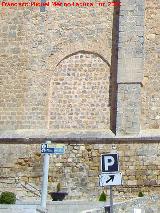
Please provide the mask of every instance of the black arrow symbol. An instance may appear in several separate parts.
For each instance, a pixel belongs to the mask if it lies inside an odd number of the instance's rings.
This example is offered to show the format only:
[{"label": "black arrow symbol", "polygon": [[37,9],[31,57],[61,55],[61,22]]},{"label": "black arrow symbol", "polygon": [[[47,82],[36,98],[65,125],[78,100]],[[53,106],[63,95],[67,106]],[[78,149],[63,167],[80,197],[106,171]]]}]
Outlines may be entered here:
[{"label": "black arrow symbol", "polygon": [[114,179],[114,175],[109,175],[110,178],[105,182],[107,183],[112,180],[112,183]]}]

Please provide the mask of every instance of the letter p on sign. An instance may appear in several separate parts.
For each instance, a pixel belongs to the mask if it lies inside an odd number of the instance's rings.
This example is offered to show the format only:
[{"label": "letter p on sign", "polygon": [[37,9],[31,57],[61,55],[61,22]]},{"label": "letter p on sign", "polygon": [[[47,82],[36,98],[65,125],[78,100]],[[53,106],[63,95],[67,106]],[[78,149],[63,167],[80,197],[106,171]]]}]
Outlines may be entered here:
[{"label": "letter p on sign", "polygon": [[110,166],[113,166],[115,161],[113,157],[111,156],[107,156],[103,159],[105,160],[104,164],[105,162],[105,170],[108,171]]},{"label": "letter p on sign", "polygon": [[110,153],[112,154],[105,154],[101,156],[101,171],[106,173],[107,172],[117,172],[119,171],[118,158],[118,154],[114,154]]}]

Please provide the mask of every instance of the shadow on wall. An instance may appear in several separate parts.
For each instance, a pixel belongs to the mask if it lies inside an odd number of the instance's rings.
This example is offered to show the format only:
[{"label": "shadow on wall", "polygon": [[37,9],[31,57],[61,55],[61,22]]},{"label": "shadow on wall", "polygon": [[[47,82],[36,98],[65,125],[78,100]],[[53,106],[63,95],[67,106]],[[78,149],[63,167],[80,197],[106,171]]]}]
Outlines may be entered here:
[{"label": "shadow on wall", "polygon": [[[110,82],[112,82],[110,85],[110,93],[109,91],[110,97],[110,104],[111,108],[110,113],[110,128],[114,134],[115,132],[116,134],[116,125],[117,107],[117,81],[118,63],[118,51],[119,33],[119,21],[120,7],[116,7],[118,6],[114,7],[113,19],[112,36],[112,52],[111,61],[110,74],[111,72],[110,79],[111,77]],[[117,0],[117,2],[121,2],[118,0]]]}]

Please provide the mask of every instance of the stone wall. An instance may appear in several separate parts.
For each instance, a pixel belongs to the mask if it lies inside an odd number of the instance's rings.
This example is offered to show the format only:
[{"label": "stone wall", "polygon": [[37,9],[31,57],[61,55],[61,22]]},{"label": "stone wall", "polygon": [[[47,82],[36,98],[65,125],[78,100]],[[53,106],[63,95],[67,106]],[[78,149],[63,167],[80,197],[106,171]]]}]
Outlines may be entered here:
[{"label": "stone wall", "polygon": [[144,46],[144,0],[140,1],[122,1],[122,6],[120,7],[119,26],[118,58],[117,81],[118,84],[117,95],[117,124],[116,129],[118,135],[137,134],[140,132],[140,108],[141,110],[140,98],[141,90],[140,85],[142,81],[143,77],[143,63],[144,53],[143,52]]},{"label": "stone wall", "polygon": [[[89,144],[83,145],[71,144],[66,146],[66,150],[64,155],[57,156],[53,155],[50,156],[49,185],[48,192],[56,190],[57,183],[61,183],[63,189],[69,193],[67,199],[97,200],[100,194],[103,189],[99,185],[99,180],[98,176],[100,173],[100,155],[104,153],[112,151],[112,144]],[[147,144],[143,143],[127,143],[115,144],[114,151],[118,150],[120,163],[120,169],[123,175],[123,186],[114,187],[114,194],[115,198],[121,200],[132,197],[137,196],[139,191],[143,191],[146,195],[151,194],[158,193],[160,190],[159,186],[160,182],[160,167],[159,163],[160,159],[160,145],[158,142]],[[42,173],[42,157],[40,153],[40,145],[23,145],[21,144],[17,145],[1,145],[0,184],[0,190],[3,191],[7,190],[16,192],[17,196],[22,199],[26,199],[29,197],[34,196],[38,198],[38,190],[33,190],[32,186],[38,189],[40,189]],[[28,186],[31,186],[30,191]]]},{"label": "stone wall", "polygon": [[70,58],[65,59],[58,65],[53,74],[50,85],[49,97],[48,116],[48,128],[51,129],[103,129],[110,129],[110,118],[109,95],[109,87],[110,73],[109,68],[107,64],[103,59],[98,56],[94,54],[85,53],[81,52],[69,57]]},{"label": "stone wall", "polygon": [[[46,7],[46,12],[40,12],[39,7],[21,7],[17,8],[5,7],[1,8],[1,53],[0,57],[1,65],[1,69],[0,112],[0,130],[41,129],[55,128],[60,129],[74,128],[87,130],[93,127],[99,129],[110,129],[110,126],[115,126],[111,120],[110,115],[117,116],[117,133],[123,134],[138,134],[141,129],[159,129],[159,76],[158,72],[159,64],[159,27],[157,23],[159,19],[159,0],[147,1],[145,7],[145,21],[144,18],[144,2],[134,1],[123,1],[119,11],[107,5],[103,7],[98,6],[95,1],[95,7]],[[77,117],[71,114],[69,101],[62,105],[56,100],[56,95],[50,96],[50,91],[51,81],[61,76],[56,76],[58,72],[61,73],[60,69],[63,63],[71,63],[67,69],[66,74],[66,79],[72,84],[76,80],[95,87],[99,87],[92,90],[95,95],[90,94],[90,89],[86,90],[86,96],[92,95],[92,101],[86,99],[84,94],[82,107],[84,107],[85,111],[78,106],[72,105],[72,111],[79,111]],[[67,73],[71,68],[73,72],[81,72],[80,67],[75,59],[80,54],[84,53],[84,58],[79,61],[85,71],[79,79],[76,75],[74,79]],[[56,103],[56,107],[60,109],[65,107],[66,111],[55,116],[55,110],[49,112],[49,105],[52,109],[51,102]],[[145,42],[145,70],[143,79],[143,44]],[[116,103],[110,103],[109,96],[117,97],[118,102],[116,110]],[[113,71],[117,76],[118,88],[118,93],[116,90],[116,79],[112,80]],[[72,88],[82,97],[82,91],[80,87]],[[86,63],[88,55],[96,57],[88,63]],[[68,96],[71,91],[63,86],[61,89],[64,93],[68,91]],[[113,35],[115,30],[119,31],[119,39]],[[136,87],[137,92],[130,96],[133,87]],[[142,111],[140,103],[140,90],[142,91]],[[117,47],[118,49],[118,73],[116,69],[117,55]],[[98,76],[90,77],[92,69]],[[94,100],[99,102],[98,106],[91,103]],[[76,98],[71,96],[72,102],[76,103]],[[54,92],[58,91],[58,84],[57,84]],[[145,33],[143,31],[144,20],[145,22]],[[63,118],[68,124],[64,125]],[[86,113],[93,111],[93,115]],[[123,92],[121,87],[126,87]],[[95,106],[100,113],[95,111]],[[125,93],[125,101],[122,100]],[[139,89],[142,82],[143,87]],[[80,96],[78,102],[82,101]],[[96,98],[101,94],[100,99]],[[143,37],[143,32],[145,37],[145,41]],[[134,121],[130,119],[134,117]],[[78,125],[74,123],[78,121]]]},{"label": "stone wall", "polygon": [[[97,117],[101,118],[101,124],[99,128],[108,126],[108,120],[109,116],[108,109],[108,90],[110,73],[109,69],[111,58],[112,36],[112,18],[113,8],[108,6],[104,7],[96,7],[46,7],[46,12],[41,12],[39,7],[2,8],[4,13],[1,18],[1,54],[0,58],[1,64],[1,74],[0,107],[0,130],[37,129],[47,129],[49,125],[53,126],[50,121],[56,114],[48,114],[49,87],[51,79],[53,80],[57,78],[56,74],[61,73],[60,68],[63,63],[68,63],[66,58],[73,54],[77,57],[76,53],[80,51],[85,51],[89,53],[84,58],[79,61],[84,71],[81,75],[79,80],[85,84],[92,85],[99,88],[94,88],[92,92],[96,93],[92,100],[97,99],[97,96],[102,89],[102,96],[103,100],[97,100],[105,108],[108,118],[102,112],[102,115],[93,115],[89,122],[93,121],[93,123],[97,123]],[[77,61],[73,55],[69,60],[72,65],[66,69],[74,69],[70,72],[80,72],[80,67],[75,69]],[[83,103],[87,110],[92,111],[91,101],[86,102],[85,97]],[[78,106],[75,110],[79,110],[79,116],[80,124],[83,120],[80,117],[89,116],[86,111],[83,115]],[[74,83],[74,79],[66,73],[66,78],[67,84]],[[96,56],[88,63],[84,61],[89,56]],[[69,114],[70,106],[64,104],[67,113]],[[90,128],[91,124],[85,123],[82,128]],[[77,93],[80,94],[82,93],[81,89],[77,86]],[[60,121],[57,117],[52,123],[57,123],[57,119]],[[60,128],[67,128],[67,126],[60,125]],[[106,79],[101,82],[103,76]],[[91,72],[93,68],[95,75]],[[104,88],[101,87],[104,82]],[[61,92],[67,92],[67,89]],[[57,102],[59,109],[61,108]],[[88,95],[90,88],[87,92]]]},{"label": "stone wall", "polygon": [[160,41],[159,43],[160,37],[160,27],[157,23],[158,20],[160,20],[160,2],[155,0],[153,1],[146,0],[145,21],[145,61],[144,66],[145,64],[142,92],[142,113],[141,117],[142,123],[142,128],[145,129],[160,129],[160,96],[159,92],[160,88],[160,71],[159,73],[160,65]]},{"label": "stone wall", "polygon": [[[160,124],[159,107],[159,75],[158,71],[159,65],[159,28],[158,24],[159,16],[159,0],[150,1],[146,0],[145,20],[143,16],[144,10],[144,1],[123,1],[120,10],[107,6],[103,7],[74,8],[70,7],[47,7],[45,12],[40,12],[39,7],[16,8],[0,8],[4,11],[1,19],[0,78],[1,76],[0,89],[0,136],[7,130],[21,131],[23,137],[30,137],[23,134],[30,129],[39,138],[42,130],[60,133],[64,130],[70,133],[79,131],[98,130],[105,134],[110,128],[112,114],[116,119],[116,125],[117,135],[138,134],[143,129],[159,129]],[[112,147],[108,144],[102,145],[84,145],[68,145],[65,154],[59,157],[51,156],[51,163],[49,177],[49,191],[54,190],[59,181],[69,193],[68,199],[97,199],[102,190],[98,185],[100,154],[111,151]],[[115,195],[133,196],[138,194],[139,190],[149,193],[158,192],[160,180],[159,153],[160,153],[159,142],[145,143],[124,143],[116,144],[120,157],[120,164],[125,186],[116,188]],[[13,190],[21,198],[37,196],[39,192],[28,189],[28,183],[40,188],[42,172],[42,159],[39,145],[11,145],[1,145],[0,182],[0,191]],[[145,37],[145,67],[143,79],[143,33]],[[145,24],[145,34],[143,30],[143,20]],[[113,35],[118,30],[118,38]],[[141,98],[142,91],[142,111],[140,102]],[[10,133],[5,137],[11,137]]]}]

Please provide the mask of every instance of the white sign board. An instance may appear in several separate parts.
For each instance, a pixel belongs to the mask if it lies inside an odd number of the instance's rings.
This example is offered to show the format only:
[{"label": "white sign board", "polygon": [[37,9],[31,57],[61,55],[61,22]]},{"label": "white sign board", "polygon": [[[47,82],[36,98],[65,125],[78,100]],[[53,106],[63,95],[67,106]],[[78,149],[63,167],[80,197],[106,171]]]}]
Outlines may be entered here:
[{"label": "white sign board", "polygon": [[101,155],[101,169],[102,173],[107,173],[118,172],[119,170],[118,154],[116,153],[108,153],[110,154],[105,154]]},{"label": "white sign board", "polygon": [[122,175],[119,171],[119,173],[103,173],[100,175],[99,176],[99,180],[100,186],[111,186],[118,185],[122,185]]}]

